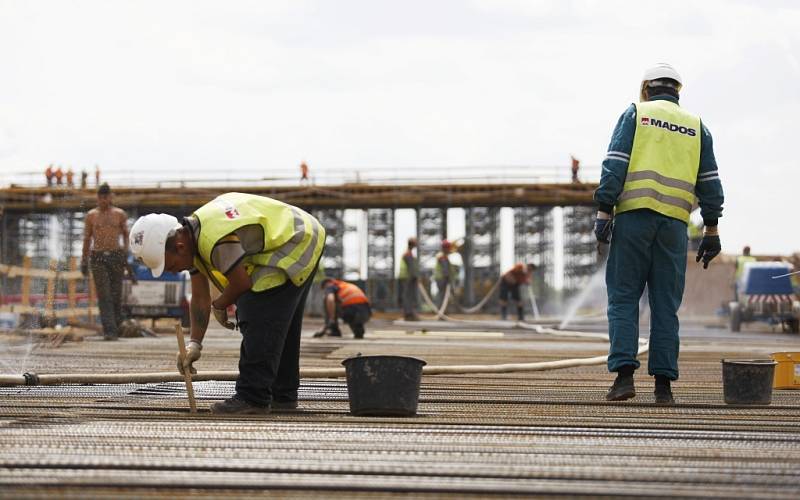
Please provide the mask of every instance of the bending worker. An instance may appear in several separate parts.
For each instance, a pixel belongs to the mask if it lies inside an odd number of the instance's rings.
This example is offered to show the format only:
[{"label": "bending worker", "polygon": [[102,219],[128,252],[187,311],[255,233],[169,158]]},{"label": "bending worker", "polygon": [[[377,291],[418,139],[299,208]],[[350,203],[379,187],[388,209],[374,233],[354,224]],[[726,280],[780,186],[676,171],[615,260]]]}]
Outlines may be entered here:
[{"label": "bending worker", "polygon": [[687,223],[696,196],[706,228],[696,256],[696,262],[702,260],[704,269],[721,250],[717,224],[722,212],[723,194],[713,150],[711,135],[699,117],[679,107],[679,92],[682,86],[682,77],[669,64],[659,64],[645,72],[641,86],[640,102],[630,106],[618,121],[603,165],[600,183],[593,196],[599,207],[594,231],[599,242],[610,243],[606,274],[610,346],[608,369],[618,375],[605,399],[615,401],[626,400],[635,396],[633,373],[640,365],[636,358],[638,346],[639,299],[647,285],[651,314],[650,349],[648,360],[648,373],[655,378],[655,401],[659,404],[674,403],[670,382],[678,379],[679,329],[678,311],[684,291],[687,249]]},{"label": "bending worker", "polygon": [[328,278],[320,283],[324,291],[325,328],[314,334],[315,339],[326,335],[337,337],[341,337],[338,321],[339,316],[349,326],[357,339],[363,338],[365,331],[364,326],[369,320],[371,316],[371,311],[368,299],[364,293],[357,285],[345,281]]},{"label": "bending worker", "polygon": [[[191,335],[186,347],[186,356],[178,359],[178,370],[194,372],[193,363],[201,357],[202,343],[207,329],[210,311],[223,327],[231,330],[236,327],[227,314],[228,307],[236,303],[236,317],[242,338],[235,394],[227,400],[211,405],[211,412],[223,414],[260,414],[275,409],[296,409],[299,380],[299,351],[304,305],[325,243],[325,230],[315,218],[296,207],[265,197],[239,193],[226,193],[209,202],[181,221],[167,214],[150,214],[138,219],[131,230],[131,251],[158,277],[165,270],[172,272],[190,270],[192,294],[190,311]],[[209,280],[222,293],[211,301]]]},{"label": "bending worker", "polygon": [[521,285],[530,283],[533,272],[537,267],[530,262],[527,266],[521,263],[517,263],[509,270],[502,275],[499,290],[499,301],[501,308],[501,320],[507,320],[507,308],[509,296],[513,299],[516,305],[518,318],[519,321],[524,321],[524,308],[522,304],[520,290]]},{"label": "bending worker", "polygon": [[401,303],[404,315],[404,320],[409,321],[417,321],[420,319],[416,311],[418,300],[418,289],[419,267],[417,258],[414,254],[414,250],[417,246],[417,239],[411,236],[408,240],[407,249],[403,255],[400,264],[398,276]]}]

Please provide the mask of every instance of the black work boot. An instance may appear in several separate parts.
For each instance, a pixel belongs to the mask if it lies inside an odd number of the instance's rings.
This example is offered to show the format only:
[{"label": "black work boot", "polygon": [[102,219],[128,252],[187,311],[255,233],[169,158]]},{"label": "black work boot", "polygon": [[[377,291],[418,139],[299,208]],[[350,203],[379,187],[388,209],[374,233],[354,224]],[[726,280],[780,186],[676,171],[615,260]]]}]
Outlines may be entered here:
[{"label": "black work boot", "polygon": [[609,389],[606,396],[606,400],[611,401],[624,401],[632,398],[636,395],[633,376],[634,368],[633,366],[625,366],[621,367],[613,384]]},{"label": "black work boot", "polygon": [[271,409],[278,412],[293,411],[298,409],[298,400],[273,400],[271,403]]},{"label": "black work boot", "polygon": [[524,320],[524,310],[522,307],[518,307],[517,309],[518,315],[518,321],[523,322]]},{"label": "black work boot", "polygon": [[655,403],[659,405],[671,405],[675,404],[671,389],[670,380],[665,377],[660,375],[655,375],[655,388],[654,393],[655,399]]},{"label": "black work boot", "polygon": [[507,318],[507,310],[506,306],[501,306],[501,320],[505,321]]},{"label": "black work boot", "polygon": [[210,409],[213,414],[230,415],[261,415],[270,413],[270,407],[259,406],[244,400],[236,396],[234,396],[221,402],[215,403],[210,406]]}]

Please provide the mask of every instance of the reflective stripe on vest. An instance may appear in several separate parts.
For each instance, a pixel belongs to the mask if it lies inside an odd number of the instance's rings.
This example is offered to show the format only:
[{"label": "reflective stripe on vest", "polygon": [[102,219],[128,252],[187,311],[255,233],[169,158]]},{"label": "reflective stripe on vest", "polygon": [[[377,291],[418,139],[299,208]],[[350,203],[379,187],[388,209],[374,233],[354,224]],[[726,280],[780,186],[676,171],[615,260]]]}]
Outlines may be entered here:
[{"label": "reflective stripe on vest", "polygon": [[338,287],[337,296],[341,306],[347,306],[369,302],[366,296],[363,292],[357,285],[347,282],[339,280],[332,280],[336,285]]},{"label": "reflective stripe on vest", "polygon": [[689,223],[689,216],[695,200],[694,190],[699,168],[700,150],[700,119],[670,101],[659,100],[636,104],[637,112],[636,128],[629,166],[622,193],[619,198],[616,209],[617,213],[646,208]]},{"label": "reflective stripe on vest", "polygon": [[244,226],[259,225],[263,229],[264,241],[262,251],[245,256],[242,262],[253,283],[251,290],[258,292],[282,285],[288,278],[297,286],[302,285],[312,273],[325,245],[325,230],[315,218],[298,208],[270,198],[242,193],[225,193],[201,207],[193,214],[201,224],[197,243],[199,252],[195,259],[195,267],[208,277],[220,290],[227,286],[228,280],[219,270],[214,268],[211,256],[214,247],[220,240]]}]

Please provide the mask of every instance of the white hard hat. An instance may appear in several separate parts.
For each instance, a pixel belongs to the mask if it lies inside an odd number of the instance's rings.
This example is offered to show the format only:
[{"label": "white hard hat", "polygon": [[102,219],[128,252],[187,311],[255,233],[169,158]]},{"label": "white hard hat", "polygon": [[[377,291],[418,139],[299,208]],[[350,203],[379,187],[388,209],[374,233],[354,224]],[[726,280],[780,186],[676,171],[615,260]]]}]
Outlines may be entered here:
[{"label": "white hard hat", "polygon": [[166,214],[158,214],[152,213],[139,218],[134,224],[130,233],[130,249],[134,257],[144,263],[151,270],[153,277],[158,277],[163,273],[165,262],[165,245],[169,235],[182,226],[176,217]]},{"label": "white hard hat", "polygon": [[[640,91],[640,100],[646,100],[644,92],[648,86],[669,86],[675,88],[675,90],[680,91],[682,87],[682,79],[680,75],[670,64],[664,63],[659,63],[646,70],[643,76]],[[671,83],[663,82],[658,81],[665,79],[669,79],[677,82],[677,86]]]}]

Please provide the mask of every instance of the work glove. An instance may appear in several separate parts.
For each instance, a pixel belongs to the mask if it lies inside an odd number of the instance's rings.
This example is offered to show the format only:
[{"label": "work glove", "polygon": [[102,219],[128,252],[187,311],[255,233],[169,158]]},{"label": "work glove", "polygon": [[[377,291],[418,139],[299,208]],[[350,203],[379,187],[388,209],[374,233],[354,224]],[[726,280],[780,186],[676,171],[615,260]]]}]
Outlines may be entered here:
[{"label": "work glove", "polygon": [[607,244],[610,243],[610,239],[613,226],[613,215],[598,210],[594,226],[594,232],[598,242]]},{"label": "work glove", "polygon": [[721,247],[719,235],[716,227],[709,227],[707,226],[696,256],[696,262],[703,261],[703,268],[706,269],[710,261],[714,259],[721,251]]},{"label": "work glove", "polygon": [[235,330],[235,324],[228,319],[227,308],[220,309],[212,305],[212,312],[216,320],[225,328],[231,330]]},{"label": "work glove", "polygon": [[185,374],[188,368],[190,374],[196,374],[197,372],[193,366],[193,362],[197,361],[201,356],[202,345],[195,340],[190,340],[186,345],[186,354],[183,358],[179,350],[177,356],[177,366],[178,370],[181,374]]},{"label": "work glove", "polygon": [[80,270],[83,276],[86,277],[89,275],[89,268],[88,264],[89,263],[84,260],[82,260],[80,266]]}]

